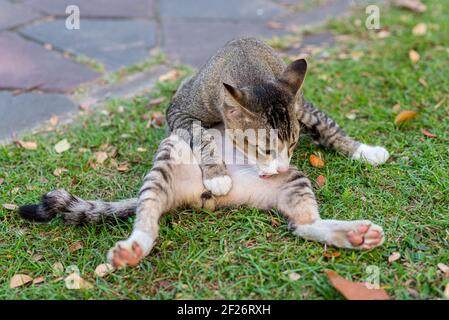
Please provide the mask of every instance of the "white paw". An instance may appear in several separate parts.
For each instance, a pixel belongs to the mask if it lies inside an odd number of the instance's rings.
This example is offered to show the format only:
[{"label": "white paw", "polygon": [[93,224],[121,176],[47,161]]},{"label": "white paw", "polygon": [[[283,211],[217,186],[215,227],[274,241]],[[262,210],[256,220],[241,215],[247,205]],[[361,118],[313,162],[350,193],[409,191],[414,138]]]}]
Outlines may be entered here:
[{"label": "white paw", "polygon": [[203,182],[207,190],[211,191],[213,195],[218,196],[219,196],[227,194],[230,190],[232,186],[232,180],[228,175],[224,176],[215,177],[211,179],[205,179]]},{"label": "white paw", "polygon": [[382,245],[385,239],[383,228],[367,220],[358,220],[354,221],[338,221],[328,226],[330,231],[328,238],[328,243],[335,246],[343,248],[365,250],[369,250]]},{"label": "white paw", "polygon": [[372,146],[364,144],[361,144],[352,156],[352,159],[365,161],[366,162],[370,163],[372,165],[378,165],[384,163],[388,160],[389,156],[388,152],[385,148],[377,146]]},{"label": "white paw", "polygon": [[128,239],[121,241],[117,242],[115,246],[109,250],[107,256],[108,262],[112,265],[117,268],[122,268],[128,266],[134,266],[138,264],[151,250],[154,243],[152,239],[148,234],[141,231],[135,230]]}]

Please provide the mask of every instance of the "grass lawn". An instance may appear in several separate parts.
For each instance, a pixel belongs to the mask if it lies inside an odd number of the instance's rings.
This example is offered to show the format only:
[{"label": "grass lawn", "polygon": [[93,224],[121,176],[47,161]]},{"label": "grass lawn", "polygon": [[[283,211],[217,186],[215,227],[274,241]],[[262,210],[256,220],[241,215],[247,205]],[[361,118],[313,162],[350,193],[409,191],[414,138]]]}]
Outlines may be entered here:
[{"label": "grass lawn", "polygon": [[[43,225],[29,223],[20,219],[13,210],[2,209],[1,204],[24,204],[38,201],[41,195],[55,188],[62,187],[83,198],[115,200],[134,196],[151,164],[158,143],[165,134],[165,128],[147,129],[148,114],[165,108],[179,81],[159,83],[150,94],[127,101],[109,101],[106,112],[98,112],[83,116],[75,123],[48,133],[23,138],[38,142],[37,150],[27,150],[14,145],[0,147],[0,249],[0,299],[105,299],[242,298],[257,299],[342,299],[341,295],[329,284],[323,270],[332,269],[348,279],[363,281],[369,277],[368,267],[376,266],[380,272],[380,284],[395,299],[443,298],[444,287],[449,282],[436,267],[439,262],[449,265],[449,92],[449,45],[447,36],[449,28],[449,1],[428,0],[428,11],[422,14],[390,8],[381,11],[381,26],[388,28],[390,36],[379,39],[375,32],[368,32],[364,27],[364,9],[352,18],[331,24],[330,29],[346,36],[325,59],[309,58],[309,73],[304,86],[305,95],[320,108],[330,114],[351,135],[367,143],[385,146],[392,153],[389,162],[379,167],[363,165],[313,145],[305,137],[297,149],[293,163],[315,180],[318,175],[325,175],[327,184],[321,188],[315,185],[322,217],[337,219],[369,219],[384,227],[387,239],[383,247],[367,252],[340,250],[297,238],[288,232],[286,221],[275,212],[264,212],[253,209],[230,209],[213,212],[189,210],[172,212],[161,219],[160,237],[151,254],[138,267],[117,271],[104,278],[94,277],[94,268],[105,261],[106,252],[115,242],[129,236],[133,219],[119,223],[81,226],[64,226],[59,219]],[[52,266],[57,263],[79,268],[81,276],[94,285],[92,289],[70,291],[54,272]],[[18,273],[45,277],[44,283],[9,289],[9,278]],[[115,160],[110,158],[94,169],[91,165],[94,156],[106,143],[118,149]],[[396,106],[418,112],[417,117],[398,128],[394,124]],[[327,163],[324,169],[310,167],[308,158],[311,153],[320,153]],[[66,138],[72,147],[62,154],[55,153],[54,144]],[[159,107],[151,110],[145,107],[148,101],[161,95],[167,98]],[[427,24],[427,33],[422,36],[412,35],[412,29],[419,21]],[[408,58],[412,48],[420,54],[420,60],[414,65]],[[129,162],[128,172],[119,172],[114,163]],[[402,254],[399,260],[389,263],[388,258],[394,251]],[[422,134],[423,127],[438,137],[430,138]],[[53,174],[56,168],[68,169],[59,176]],[[80,240],[83,246],[73,252],[74,243]],[[288,276],[294,271],[301,277],[295,281]],[[363,27],[357,27],[360,18]],[[348,112],[357,116],[348,118]]]}]

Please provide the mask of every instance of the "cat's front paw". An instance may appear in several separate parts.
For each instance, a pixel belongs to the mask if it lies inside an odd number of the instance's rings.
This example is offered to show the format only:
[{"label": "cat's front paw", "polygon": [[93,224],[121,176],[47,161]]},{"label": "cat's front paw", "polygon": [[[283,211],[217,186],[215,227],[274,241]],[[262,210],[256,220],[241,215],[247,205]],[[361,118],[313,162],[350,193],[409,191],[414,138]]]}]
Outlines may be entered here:
[{"label": "cat's front paw", "polygon": [[374,166],[379,165],[384,163],[388,160],[389,156],[388,152],[385,148],[378,146],[372,146],[364,144],[361,144],[352,156],[352,159],[364,161],[369,163]]},{"label": "cat's front paw", "polygon": [[204,178],[203,183],[206,189],[210,191],[213,195],[218,196],[226,195],[231,189],[232,187],[232,179],[227,175],[223,175],[225,176],[220,176],[214,177],[210,179],[205,179]]}]

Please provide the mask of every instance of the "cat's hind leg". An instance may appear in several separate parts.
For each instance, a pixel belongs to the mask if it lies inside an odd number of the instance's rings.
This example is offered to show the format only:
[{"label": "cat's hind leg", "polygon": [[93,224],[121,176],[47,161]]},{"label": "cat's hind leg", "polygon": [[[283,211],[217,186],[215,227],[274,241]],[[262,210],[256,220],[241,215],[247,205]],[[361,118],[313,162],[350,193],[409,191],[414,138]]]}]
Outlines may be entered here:
[{"label": "cat's hind leg", "polygon": [[317,109],[312,103],[304,100],[298,112],[298,118],[302,126],[302,131],[313,139],[313,140],[327,148],[333,149],[356,160],[367,162],[373,165],[378,165],[387,161],[389,157],[389,153],[385,148],[378,146],[372,146],[357,141],[348,136],[330,117],[323,112]]},{"label": "cat's hind leg", "polygon": [[342,248],[355,249],[371,249],[381,245],[384,240],[384,233],[381,227],[367,220],[346,221],[334,220],[322,220],[319,215],[318,208],[312,188],[309,179],[301,172],[291,169],[287,174],[285,181],[279,189],[278,194],[277,208],[289,221],[289,229],[296,235],[308,240],[317,241]]},{"label": "cat's hind leg", "polygon": [[136,218],[131,235],[128,239],[117,242],[115,246],[108,252],[108,259],[112,265],[116,267],[135,266],[152,250],[159,233],[159,219],[161,215],[182,204],[198,204],[194,201],[200,201],[200,195],[204,190],[201,178],[201,171],[198,165],[194,160],[190,147],[183,141],[172,135],[161,142],[153,162],[153,167],[145,177],[138,195]]}]

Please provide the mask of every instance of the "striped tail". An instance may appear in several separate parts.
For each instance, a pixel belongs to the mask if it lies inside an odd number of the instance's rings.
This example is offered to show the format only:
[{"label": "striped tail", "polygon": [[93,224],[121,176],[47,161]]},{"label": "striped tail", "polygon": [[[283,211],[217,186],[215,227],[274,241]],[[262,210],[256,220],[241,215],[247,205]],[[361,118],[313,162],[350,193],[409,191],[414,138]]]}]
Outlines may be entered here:
[{"label": "striped tail", "polygon": [[123,219],[135,214],[138,202],[137,199],[128,199],[117,202],[87,201],[73,195],[63,189],[57,189],[48,193],[43,196],[40,204],[34,205],[24,205],[19,208],[19,214],[23,219],[39,222],[47,222],[53,219],[58,213],[62,216],[63,220],[66,224],[75,224],[94,223],[109,220]]}]

